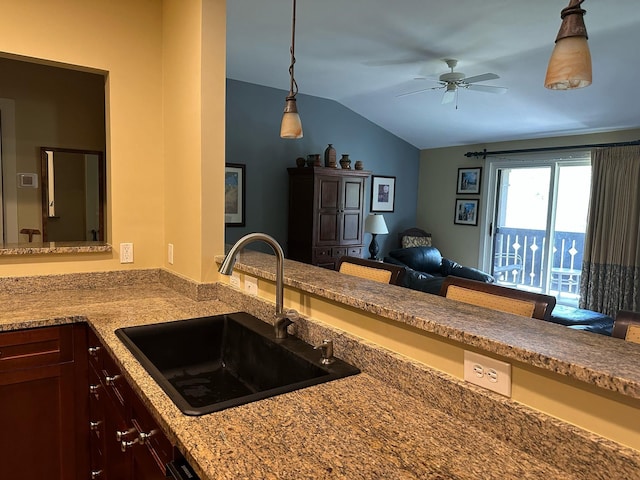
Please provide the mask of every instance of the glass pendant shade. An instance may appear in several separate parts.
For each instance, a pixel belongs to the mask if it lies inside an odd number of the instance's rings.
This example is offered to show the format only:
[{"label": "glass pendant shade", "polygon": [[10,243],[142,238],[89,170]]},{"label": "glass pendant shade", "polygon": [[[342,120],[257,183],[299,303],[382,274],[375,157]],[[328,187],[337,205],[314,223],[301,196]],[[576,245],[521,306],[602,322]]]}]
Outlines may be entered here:
[{"label": "glass pendant shade", "polygon": [[558,90],[574,89],[589,86],[592,82],[592,69],[590,53],[586,37],[582,36],[572,36],[559,39],[556,43],[550,59],[544,84],[546,88]]},{"label": "glass pendant shade", "polygon": [[295,98],[287,98],[281,124],[280,137],[287,139],[298,139],[303,137],[303,133],[301,121],[298,112]]}]

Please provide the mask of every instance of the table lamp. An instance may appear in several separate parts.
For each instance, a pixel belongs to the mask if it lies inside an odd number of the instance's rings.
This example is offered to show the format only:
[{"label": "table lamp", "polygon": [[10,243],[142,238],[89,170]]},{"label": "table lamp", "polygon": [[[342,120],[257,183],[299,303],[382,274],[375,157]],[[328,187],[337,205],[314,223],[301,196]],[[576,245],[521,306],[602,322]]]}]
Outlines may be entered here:
[{"label": "table lamp", "polygon": [[389,234],[388,229],[382,214],[369,214],[365,221],[365,232],[372,234],[372,239],[369,248],[370,255],[369,260],[378,260],[377,256],[379,252],[379,247],[376,241],[376,236],[379,234]]}]

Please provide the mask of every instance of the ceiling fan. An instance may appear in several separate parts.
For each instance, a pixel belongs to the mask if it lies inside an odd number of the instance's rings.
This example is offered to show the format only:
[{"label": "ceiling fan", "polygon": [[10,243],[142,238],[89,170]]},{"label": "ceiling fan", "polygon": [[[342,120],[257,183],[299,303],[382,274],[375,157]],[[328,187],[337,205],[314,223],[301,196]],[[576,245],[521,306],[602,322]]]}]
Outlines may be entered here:
[{"label": "ceiling fan", "polygon": [[451,71],[443,74],[438,77],[439,86],[422,89],[415,91],[397,95],[397,97],[401,97],[421,93],[430,90],[444,89],[445,91],[441,103],[444,104],[452,103],[456,98],[457,91],[461,88],[489,93],[500,94],[506,93],[508,89],[505,87],[482,85],[476,83],[500,78],[496,73],[486,73],[470,77],[466,77],[464,73],[454,71],[458,61],[454,59],[444,59],[445,62]]}]

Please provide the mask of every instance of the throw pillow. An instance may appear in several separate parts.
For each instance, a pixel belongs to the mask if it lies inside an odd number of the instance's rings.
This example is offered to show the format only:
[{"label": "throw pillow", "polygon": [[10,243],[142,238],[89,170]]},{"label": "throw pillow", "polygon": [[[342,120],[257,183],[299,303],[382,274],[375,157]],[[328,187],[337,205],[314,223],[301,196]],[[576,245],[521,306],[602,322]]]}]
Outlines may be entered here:
[{"label": "throw pillow", "polygon": [[431,236],[402,236],[402,248],[407,248],[421,246],[432,246]]}]

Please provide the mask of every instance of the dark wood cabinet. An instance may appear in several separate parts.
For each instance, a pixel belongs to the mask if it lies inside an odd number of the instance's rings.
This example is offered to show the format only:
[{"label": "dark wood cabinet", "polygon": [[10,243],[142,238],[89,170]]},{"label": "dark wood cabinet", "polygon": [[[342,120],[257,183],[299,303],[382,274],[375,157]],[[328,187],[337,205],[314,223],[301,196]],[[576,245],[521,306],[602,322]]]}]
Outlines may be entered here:
[{"label": "dark wood cabinet", "polygon": [[287,256],[291,259],[335,270],[338,261],[341,256],[347,255],[361,257],[363,249],[363,226],[365,181],[372,174],[367,171],[317,167],[305,167],[301,168],[289,168],[289,202]]},{"label": "dark wood cabinet", "polygon": [[153,480],[166,478],[166,464],[173,459],[173,447],[135,393],[128,384],[116,364],[107,352],[93,331],[88,327],[89,377],[89,399],[90,409],[88,427],[90,431],[91,467],[90,478],[98,480]]},{"label": "dark wood cabinet", "polygon": [[77,324],[13,331],[0,334],[0,450],[2,459],[0,463],[0,478],[19,478],[25,480],[58,479],[62,480],[87,478],[89,455],[85,430],[87,414],[86,393],[86,346],[84,325]]}]

